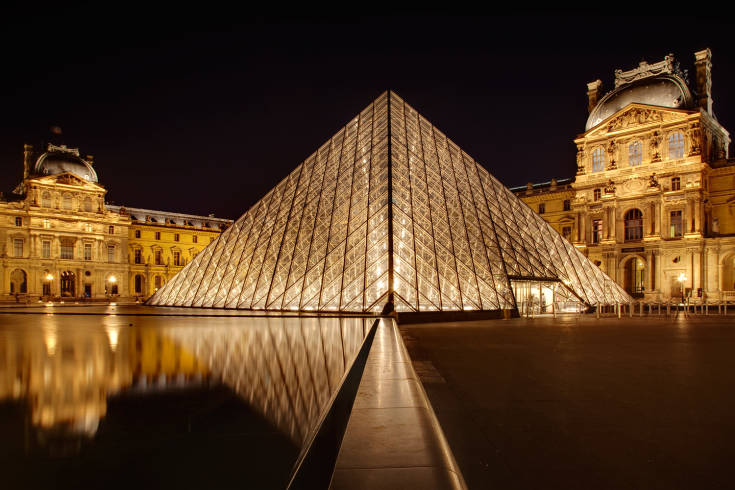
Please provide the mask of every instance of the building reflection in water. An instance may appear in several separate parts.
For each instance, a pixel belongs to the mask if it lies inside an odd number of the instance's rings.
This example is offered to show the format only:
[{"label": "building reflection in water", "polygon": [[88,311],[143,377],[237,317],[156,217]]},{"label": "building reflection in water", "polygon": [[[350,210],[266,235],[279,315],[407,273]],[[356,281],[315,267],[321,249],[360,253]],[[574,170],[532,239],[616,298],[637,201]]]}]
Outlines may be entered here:
[{"label": "building reflection in water", "polygon": [[120,396],[147,396],[199,386],[226,385],[259,414],[299,447],[312,429],[360,347],[372,320],[353,318],[297,318],[253,317],[181,318],[108,316],[82,317],[62,315],[34,315],[34,321],[0,326],[0,406],[14,403],[24,407],[26,430],[25,452],[36,449],[67,455],[77,452],[83,443],[94,439],[107,412],[108,401]]}]

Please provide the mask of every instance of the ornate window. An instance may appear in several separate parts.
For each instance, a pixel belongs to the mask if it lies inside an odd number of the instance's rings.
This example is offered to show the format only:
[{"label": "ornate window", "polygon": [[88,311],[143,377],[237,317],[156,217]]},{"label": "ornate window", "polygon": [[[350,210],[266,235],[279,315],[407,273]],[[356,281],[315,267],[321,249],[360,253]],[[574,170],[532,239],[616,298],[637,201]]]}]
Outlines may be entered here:
[{"label": "ornate window", "polygon": [[22,217],[16,217],[15,220],[15,226],[17,227],[21,227],[22,225]]},{"label": "ornate window", "polygon": [[545,203],[540,203],[538,206],[538,214],[544,214],[545,212]]},{"label": "ornate window", "polygon": [[154,255],[155,264],[158,265],[163,265],[162,252],[161,250],[155,250]]},{"label": "ornate window", "polygon": [[137,264],[141,264],[143,263],[142,258],[142,253],[141,249],[135,249],[134,252],[134,263]]},{"label": "ornate window", "polygon": [[42,193],[42,206],[45,208],[51,208],[52,206],[52,202],[51,195],[48,191]]},{"label": "ornate window", "polygon": [[571,209],[571,201],[567,199],[563,201],[563,210],[566,211],[570,211]]},{"label": "ornate window", "polygon": [[193,235],[192,238],[192,243],[197,243],[197,239],[198,239],[197,235]]},{"label": "ornate window", "polygon": [[682,236],[683,230],[682,210],[678,210],[676,211],[670,211],[670,237],[674,238]]},{"label": "ornate window", "polygon": [[60,257],[62,259],[69,259],[69,260],[74,258],[74,242],[70,240],[62,240],[61,244]]},{"label": "ornate window", "polygon": [[173,251],[173,264],[176,266],[181,266],[181,255],[179,251]]},{"label": "ornate window", "polygon": [[114,263],[115,261],[115,246],[113,245],[108,245],[108,262],[110,263]]},{"label": "ornate window", "polygon": [[137,294],[141,294],[143,289],[143,276],[139,274],[138,273],[135,277],[134,281],[135,287],[135,293]]},{"label": "ornate window", "polygon": [[180,235],[177,233],[175,233],[174,236],[174,241],[177,241],[177,243],[180,239]]},{"label": "ornate window", "polygon": [[115,230],[114,225],[109,225],[108,228],[108,234],[114,234],[115,232]]},{"label": "ornate window", "polygon": [[17,238],[13,240],[13,243],[14,257],[23,257],[24,240],[22,239],[17,239]]},{"label": "ornate window", "polygon": [[668,147],[669,159],[679,159],[684,157],[684,137],[682,133],[677,131],[671,134],[668,139]]},{"label": "ornate window", "polygon": [[43,223],[43,228],[48,229],[51,227],[51,224],[49,219],[43,219],[42,225]]},{"label": "ornate window", "polygon": [[92,260],[92,245],[88,243],[84,243],[84,260],[88,260],[86,261]]},{"label": "ornate window", "polygon": [[599,147],[593,151],[592,156],[592,172],[599,172],[604,170],[604,166],[605,162],[604,158],[604,152],[603,148]]},{"label": "ornate window", "polygon": [[154,286],[156,290],[160,289],[162,286],[162,280],[161,276],[157,275],[156,275],[154,279]]},{"label": "ornate window", "polygon": [[155,238],[156,240],[160,240],[161,238],[161,233],[157,231],[156,233],[155,231]]},{"label": "ornate window", "polygon": [[141,231],[139,230],[135,230],[135,238],[141,238]]},{"label": "ornate window", "polygon": [[642,145],[640,141],[635,141],[630,143],[628,147],[628,160],[630,166],[636,166],[641,165],[642,161]]},{"label": "ornate window", "polygon": [[72,198],[71,194],[67,193],[63,195],[63,209],[67,210],[71,210],[72,208]]},{"label": "ornate window", "polygon": [[593,190],[593,200],[595,201],[599,201],[601,198],[601,189],[599,188]]},{"label": "ornate window", "polygon": [[51,241],[49,240],[43,240],[42,243],[42,258],[43,258],[47,259],[51,257]]},{"label": "ornate window", "polygon": [[571,241],[571,236],[572,228],[568,226],[562,228],[562,236],[569,241]]},{"label": "ornate window", "polygon": [[624,215],[624,227],[625,231],[624,236],[625,241],[637,241],[642,239],[643,221],[643,216],[641,211],[637,209],[631,209]]},{"label": "ornate window", "polygon": [[671,190],[673,191],[680,190],[680,178],[678,177],[673,177],[671,180]]},{"label": "ornate window", "polygon": [[601,219],[592,220],[592,243],[600,243],[602,239],[603,224]]}]

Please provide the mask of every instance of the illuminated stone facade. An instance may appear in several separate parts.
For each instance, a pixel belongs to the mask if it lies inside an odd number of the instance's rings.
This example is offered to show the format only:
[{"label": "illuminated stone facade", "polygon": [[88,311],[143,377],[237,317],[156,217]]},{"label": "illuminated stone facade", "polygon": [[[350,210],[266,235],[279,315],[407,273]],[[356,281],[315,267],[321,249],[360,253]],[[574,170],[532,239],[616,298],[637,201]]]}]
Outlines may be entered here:
[{"label": "illuminated stone facade", "polygon": [[[735,159],[728,159],[729,133],[716,119],[712,110],[711,83],[711,52],[705,50],[695,53],[695,82],[691,86],[671,54],[655,65],[643,62],[635,69],[615,72],[615,88],[603,96],[599,79],[587,85],[590,113],[585,132],[576,138],[578,173],[564,199],[571,199],[571,208],[560,216],[547,213],[544,217],[571,229],[571,242],[632,295],[652,300],[668,300],[688,293],[694,298],[718,300],[735,294]],[[562,195],[547,185],[512,189],[535,209],[541,204],[552,208]]]},{"label": "illuminated stone facade", "polygon": [[[138,273],[146,275],[139,296],[146,297],[153,293],[157,275],[163,283],[184,265],[231,221],[214,218],[146,210],[133,210],[143,217],[137,221],[137,215],[105,203],[106,190],[98,181],[92,157],[82,157],[77,149],[51,145],[41,155],[34,155],[32,146],[26,145],[24,149],[24,178],[9,197],[0,197],[0,300],[23,301],[45,299],[100,299],[136,296],[135,277]],[[176,265],[174,240],[177,233],[189,244],[182,243],[179,255],[180,265]],[[157,234],[147,228],[155,228],[160,237],[158,249],[147,242],[148,234],[153,242]],[[141,264],[136,263],[135,249],[146,250]],[[161,264],[156,264],[156,250],[160,250]],[[147,216],[154,217],[155,222],[145,222]],[[194,235],[202,244],[191,243]]]}]

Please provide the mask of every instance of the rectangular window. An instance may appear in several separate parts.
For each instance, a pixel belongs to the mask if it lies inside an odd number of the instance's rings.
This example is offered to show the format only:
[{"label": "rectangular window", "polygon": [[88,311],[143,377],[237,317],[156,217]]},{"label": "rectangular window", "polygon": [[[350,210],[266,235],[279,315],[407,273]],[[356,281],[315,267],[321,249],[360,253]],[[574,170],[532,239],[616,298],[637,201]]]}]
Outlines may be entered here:
[{"label": "rectangular window", "polygon": [[160,240],[161,238],[161,233],[159,232],[155,232],[155,238],[156,240]]},{"label": "rectangular window", "polygon": [[177,232],[175,235],[174,233],[174,241],[177,241],[178,242],[180,238],[180,236]]},{"label": "rectangular window", "polygon": [[572,228],[570,227],[563,227],[562,229],[562,233],[563,237],[569,241],[571,241],[571,234]]},{"label": "rectangular window", "polygon": [[180,252],[178,251],[174,251],[173,254],[173,262],[175,266],[180,266],[181,264],[180,256]]},{"label": "rectangular window", "polygon": [[114,234],[115,232],[114,226],[112,225],[111,224],[108,228],[108,234]]},{"label": "rectangular window", "polygon": [[142,264],[142,251],[139,249],[135,249],[134,252],[134,263],[137,264]]},{"label": "rectangular window", "polygon": [[139,230],[135,230],[135,238],[141,238],[141,231]]},{"label": "rectangular window", "polygon": [[192,238],[192,243],[197,243],[198,237],[195,235],[193,235]]},{"label": "rectangular window", "polygon": [[594,189],[593,194],[593,200],[595,201],[599,201],[601,198],[601,189],[597,188],[598,189]]},{"label": "rectangular window", "polygon": [[63,259],[73,259],[74,257],[74,253],[73,249],[74,247],[73,242],[62,242],[61,245],[61,251],[60,258]]},{"label": "rectangular window", "polygon": [[571,209],[571,204],[570,200],[564,200],[563,203],[563,210],[566,211],[570,211]]},{"label": "rectangular window", "polygon": [[111,263],[115,262],[115,246],[111,245],[109,245],[107,251],[108,249],[108,262]]},{"label": "rectangular window", "polygon": [[16,217],[15,220],[15,226],[20,227],[22,226],[22,218],[20,217]]},{"label": "rectangular window", "polygon": [[545,203],[540,203],[538,206],[538,214],[544,214],[545,212]]},{"label": "rectangular window", "polygon": [[592,220],[592,243],[600,243],[602,239],[603,224],[601,219]]},{"label": "rectangular window", "polygon": [[50,220],[48,219],[43,219],[43,228],[48,229],[51,227],[50,224]]},{"label": "rectangular window", "polygon": [[162,251],[160,250],[156,250],[155,253],[155,264],[157,265],[161,265],[163,264],[162,257]]},{"label": "rectangular window", "polygon": [[674,238],[677,237],[682,237],[683,231],[682,210],[676,211],[670,211],[670,237]]},{"label": "rectangular window", "polygon": [[24,240],[22,239],[14,239],[13,242],[14,253],[14,257],[23,257],[23,250]]},{"label": "rectangular window", "polygon": [[51,257],[51,241],[49,240],[43,240],[42,243],[42,258],[46,258],[47,259]]},{"label": "rectangular window", "polygon": [[90,244],[85,243],[84,246],[84,260],[92,260],[92,245]]},{"label": "rectangular window", "polygon": [[678,177],[673,177],[671,180],[671,190],[674,191],[680,190],[680,178]]}]

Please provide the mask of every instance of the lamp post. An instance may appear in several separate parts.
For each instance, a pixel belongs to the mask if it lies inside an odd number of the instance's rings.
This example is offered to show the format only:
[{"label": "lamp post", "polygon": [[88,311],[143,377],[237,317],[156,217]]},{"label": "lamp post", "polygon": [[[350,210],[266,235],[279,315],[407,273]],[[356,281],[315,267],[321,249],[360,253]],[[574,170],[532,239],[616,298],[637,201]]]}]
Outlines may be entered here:
[{"label": "lamp post", "polygon": [[111,296],[115,294],[114,288],[116,287],[117,278],[113,275],[112,275],[108,277],[108,284],[109,282],[108,289],[108,294]]},{"label": "lamp post", "polygon": [[687,280],[687,275],[686,277],[685,273],[680,273],[680,274],[677,279],[680,284],[681,301],[683,304],[684,300],[684,284]]},{"label": "lamp post", "polygon": [[45,277],[44,290],[44,296],[51,296],[51,284],[54,278],[54,277],[51,273],[47,273]]}]

